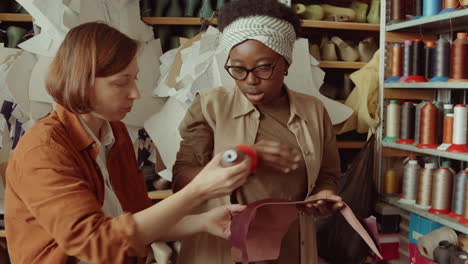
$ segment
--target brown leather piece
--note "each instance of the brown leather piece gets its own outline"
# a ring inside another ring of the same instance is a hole
[[[293,201],[274,199],[266,199],[249,204],[243,212],[237,215],[233,216],[231,226],[231,236],[230,240],[231,246],[231,255],[234,262],[241,262],[245,264],[252,262],[277,259],[279,256],[281,246],[281,242],[291,223],[298,217],[299,207],[316,201],[317,200],[293,202]],[[353,227],[369,246],[377,256],[381,257],[379,250],[374,241],[364,228],[348,206],[343,202],[344,206],[340,211],[349,224]],[[335,201],[325,199],[326,203]]]

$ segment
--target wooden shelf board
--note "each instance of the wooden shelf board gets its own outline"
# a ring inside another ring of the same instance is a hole
[[[406,40],[411,39],[421,39],[424,41],[436,41],[437,39],[437,35],[425,34],[424,35],[416,33],[412,33],[394,32],[386,32],[385,35],[385,41],[388,43],[402,43]]]
[[[389,89],[397,89],[395,88],[402,89],[468,89],[468,82],[424,82],[420,83],[386,83],[384,84],[384,88]]]
[[[459,224],[458,221],[445,215],[437,215],[430,213],[426,210],[420,209],[413,205],[403,204],[398,202],[398,198],[394,197],[386,197],[382,199],[388,203],[402,209],[416,214],[451,228],[455,230],[463,233],[468,235],[468,225]]]
[[[309,20],[302,20],[302,27],[307,28],[326,28],[330,29],[349,30],[373,31],[380,31],[380,27],[379,24],[358,23],[350,22],[339,22],[329,21]]]
[[[412,155],[412,152],[398,149],[391,148],[385,147],[381,150],[382,157],[407,157]]]
[[[434,34],[452,32],[457,31],[461,29],[465,29],[468,22],[468,9],[462,9],[456,11],[443,14],[426,17],[414,20],[406,21],[390,25],[386,25],[385,28],[386,31],[390,31],[409,32],[422,34]]]
[[[154,191],[148,192],[148,197],[153,200],[159,200],[164,199],[172,195],[173,194],[172,190],[157,190],[159,191]]]
[[[320,61],[319,67],[322,68],[330,68],[349,69],[359,69],[363,67],[363,66],[367,64],[364,62],[353,62],[335,61]]]
[[[433,89],[384,89],[384,98],[386,99],[417,100],[433,100],[435,97],[435,90]]]
[[[443,157],[445,158],[463,161],[468,161],[468,154],[464,154],[448,152],[435,149],[429,149],[419,148],[413,145],[401,144],[394,143],[390,142],[382,142],[382,146],[387,148],[391,148],[410,152],[410,154],[416,154],[414,153],[421,154]]]
[[[372,31],[379,31],[379,25],[375,25],[371,24],[363,23],[339,22],[327,21],[302,20],[302,27],[307,28],[316,28],[339,29],[355,30]],[[197,17],[142,17],[143,21],[150,24],[163,25],[200,25],[202,20]],[[214,18],[209,20],[210,24],[216,25],[218,19]]]
[[[162,25],[201,25],[202,23],[202,19],[197,17],[142,17],[143,21],[149,24]],[[210,23],[211,24],[215,25],[217,24],[217,20],[218,19],[214,18],[212,19],[208,19]]]
[[[363,23],[344,22],[322,21],[307,20],[303,20],[301,25],[305,28],[318,28],[351,30],[372,31],[379,31],[379,25]],[[149,24],[164,25],[201,25],[201,18],[195,17],[142,17],[143,21]],[[0,13],[0,21],[25,22],[32,22],[32,16],[28,14],[20,14],[4,13]],[[217,18],[209,19],[207,20],[213,25],[217,25]]]
[[[361,149],[367,143],[364,141],[337,141],[338,148],[341,149]]]
[[[28,14],[24,14],[6,13],[0,13],[0,21],[11,22],[31,22],[32,20],[32,16]]]

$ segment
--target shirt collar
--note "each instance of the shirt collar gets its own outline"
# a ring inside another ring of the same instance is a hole
[[[101,133],[100,138],[97,138],[88,126],[84,120],[80,115],[79,117],[80,121],[84,128],[91,137],[98,145],[102,145],[107,148],[111,147],[114,143],[115,142],[115,138],[111,127],[109,121],[105,121],[103,126],[101,129]]]
[[[290,114],[291,114],[289,122],[295,119],[293,118],[296,116],[304,120],[307,120],[306,109],[304,106],[303,98],[300,94],[290,90],[285,84],[285,88],[288,95],[290,107]],[[257,111],[253,104],[242,94],[236,85],[234,88],[234,108],[232,113],[232,117],[235,118],[246,115],[253,111]]]

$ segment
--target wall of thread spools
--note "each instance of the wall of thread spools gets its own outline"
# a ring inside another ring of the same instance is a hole
[[[388,1],[390,5],[388,9],[392,11],[387,15],[388,24],[392,24],[401,22],[407,20],[412,20],[417,19],[423,17],[434,16],[432,15],[442,14],[458,10],[459,8],[468,6],[468,0],[417,0],[413,1],[395,0]]]
[[[468,107],[464,104],[446,104],[436,101],[429,102],[427,101],[416,103],[409,101],[390,100],[386,108],[385,136],[384,141],[402,144],[413,145],[419,148],[437,149],[443,151],[459,153],[468,153],[467,138],[467,129]]]
[[[391,45],[391,58],[390,77],[386,79],[385,83],[392,83],[437,82],[468,82],[468,60],[465,59],[468,52],[468,34],[463,32],[456,33],[456,39],[451,43],[447,38],[439,38],[436,42],[430,41],[424,42],[420,39],[405,40],[404,43],[395,43]]]
[[[401,164],[394,163],[386,172],[384,176],[383,194],[389,196],[398,196],[400,203],[410,204],[434,214],[443,215],[447,215],[458,220],[463,224],[468,224],[468,169],[463,167],[465,165],[455,161],[447,160],[441,162],[433,157],[423,157],[409,156]]]

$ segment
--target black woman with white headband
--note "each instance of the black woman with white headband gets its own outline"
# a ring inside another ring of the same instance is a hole
[[[218,25],[223,34],[222,43],[229,55],[224,67],[231,77],[235,80],[236,86],[204,90],[197,95],[180,126],[182,141],[173,170],[175,191],[184,188],[210,159],[214,155],[230,147],[241,144],[251,146],[256,150],[259,160],[259,165],[255,173],[249,177],[247,182],[229,196],[209,200],[198,210],[203,211],[213,207],[234,202],[244,204],[267,198],[285,199],[298,201],[310,199],[342,199],[336,195],[338,180],[340,176],[340,163],[335,136],[329,116],[322,103],[314,97],[292,91],[285,85],[284,80],[292,63],[292,53],[300,23],[299,19],[290,8],[274,0],[240,0],[228,3],[221,10]],[[342,206],[341,202],[329,203],[319,200],[310,209],[302,213],[297,221],[293,223],[282,242],[280,257],[276,260],[261,263],[304,264],[318,263],[316,248],[314,217],[328,215]],[[232,263],[229,242],[206,234],[199,234],[183,240],[181,252],[178,259],[178,264],[223,264]]]

